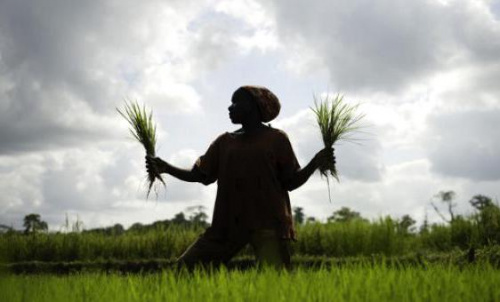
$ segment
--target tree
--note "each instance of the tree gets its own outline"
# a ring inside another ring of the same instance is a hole
[[[78,233],[83,231],[83,228],[84,224],[82,220],[80,220],[78,215],[77,214],[76,220],[72,225],[72,232],[76,232]]]
[[[362,218],[359,212],[354,211],[347,207],[342,207],[342,208],[333,213],[333,215],[327,218],[328,222],[349,222],[355,220],[364,220],[366,219]]]
[[[109,228],[107,228],[107,232],[108,231],[110,235],[121,235],[125,232],[125,228],[120,224],[118,223]]]
[[[308,223],[312,223],[316,222],[316,218],[311,216],[312,217],[307,217],[306,222]]]
[[[423,223],[422,224],[420,227],[419,232],[421,234],[430,232],[429,231],[429,225],[427,211],[426,211]]]
[[[137,222],[133,224],[129,227],[128,231],[140,232],[141,231],[144,229],[144,225],[142,224],[143,223]]]
[[[479,211],[475,216],[477,220],[483,244],[496,244],[500,243],[500,207],[493,202],[492,198],[484,195],[475,195],[470,201],[471,205]]]
[[[178,213],[177,213],[171,221],[172,223],[177,224],[185,224],[189,221],[185,218],[185,214],[182,212]]]
[[[3,224],[0,224],[0,233],[6,233],[13,230],[13,228]]]
[[[25,231],[23,231],[27,234],[32,234],[40,232],[44,232],[48,231],[48,226],[46,222],[42,221],[40,216],[41,215],[32,213],[32,214],[27,215],[24,217],[24,221],[23,226],[25,227]]]
[[[471,200],[469,201],[472,206],[478,210],[481,211],[490,206],[494,205],[492,198],[491,198],[487,196],[478,194],[478,195],[473,196]]]
[[[454,221],[455,219],[454,208],[456,207],[456,203],[453,203],[454,197],[455,199],[456,194],[455,192],[450,190],[451,191],[441,191],[433,197],[439,198],[441,202],[442,202],[447,205],[447,207],[450,217],[450,219],[448,219],[441,213],[436,205],[432,202],[431,201],[431,205],[439,216],[446,222],[450,223]]]
[[[416,221],[409,215],[404,215],[399,221],[398,219],[397,225],[398,231],[399,231],[404,234],[407,234],[414,231],[415,229],[414,224],[415,226]]]
[[[299,225],[304,223],[304,220],[305,216],[303,212],[303,208],[301,207],[294,207],[293,210],[294,213],[293,214],[294,221],[296,225]]]
[[[205,212],[205,207],[201,205],[197,206],[189,207],[185,210],[192,213],[189,217],[189,221],[195,224],[206,226],[207,224],[206,220],[208,219],[208,215]]]
[[[195,224],[205,225],[207,223],[206,220],[208,219],[208,215],[205,213],[203,212],[199,212],[191,216],[190,217],[190,221]]]

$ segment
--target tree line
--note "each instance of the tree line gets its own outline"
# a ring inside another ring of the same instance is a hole
[[[418,228],[412,216],[408,215],[398,218],[387,216],[369,220],[365,218],[359,213],[347,207],[340,208],[331,214],[326,223],[306,217],[302,208],[294,208],[294,216],[297,227],[298,241],[292,243],[291,248],[295,255],[337,257],[381,255],[389,256],[406,255],[410,253],[426,253],[442,252],[447,253],[459,250],[469,250],[474,255],[474,249],[493,248],[500,248],[500,209],[497,202],[484,195],[476,195],[468,201],[475,210],[472,214],[464,215],[455,212],[455,194],[443,194],[439,192],[434,200],[437,210],[442,209],[442,222],[429,224],[426,219]],[[151,224],[134,223],[127,230],[120,225],[94,229],[84,230],[81,221],[64,227],[66,231],[49,232],[39,215],[26,215],[25,232],[10,230],[0,235],[0,261],[10,262],[35,261],[68,261],[106,259],[145,259],[164,258],[173,259],[181,254],[203,231],[208,226],[207,217],[204,207],[196,207],[177,214],[171,219],[157,221]],[[242,251],[242,255],[252,255],[248,247]]]
[[[489,240],[498,236],[500,241],[500,207],[491,197],[479,194],[473,196],[468,203],[475,209],[475,213],[467,217],[456,213],[456,193],[452,191],[441,191],[433,197],[440,203],[430,202],[431,206],[446,225],[453,226],[464,225],[465,222],[474,223],[478,225]],[[209,226],[206,208],[202,206],[194,206],[186,209],[187,214],[179,212],[171,219],[159,220],[149,224],[137,222],[133,224],[127,229],[122,225],[118,223],[108,227],[95,228],[87,230],[83,229],[83,222],[78,219],[71,225],[67,216],[63,229],[68,232],[96,233],[110,235],[120,235],[126,232],[145,232],[161,228],[165,228],[171,225],[180,226],[205,228]],[[436,224],[430,225],[426,217],[418,230],[415,221],[410,215],[404,215],[400,218],[393,219],[395,227],[402,233],[412,234],[429,232]],[[348,207],[342,207],[327,218],[327,223],[349,223],[355,221],[369,221],[360,214]],[[40,214],[32,213],[25,216],[23,220],[24,234],[46,233],[49,231],[47,223],[41,219]],[[296,225],[301,225],[309,223],[317,223],[317,219],[313,217],[306,217],[303,207],[293,207],[293,218]],[[0,233],[13,232],[21,232],[0,223]],[[445,211],[441,210],[444,206]]]

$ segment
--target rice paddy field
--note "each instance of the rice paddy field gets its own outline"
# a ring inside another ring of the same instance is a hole
[[[496,229],[471,219],[458,221],[450,225],[434,225],[418,233],[400,229],[395,221],[388,217],[373,221],[358,220],[345,223],[307,223],[298,227],[299,241],[293,244],[293,270],[285,271],[256,267],[251,248],[246,248],[226,267],[199,269],[189,272],[176,269],[175,260],[203,231],[203,227],[169,225],[137,232],[129,231],[118,234],[89,232],[24,234],[17,232],[0,234],[0,301],[221,301],[500,301],[500,246]]]
[[[478,225],[468,221],[451,226],[433,225],[428,231],[417,234],[399,230],[395,221],[390,218],[385,218],[370,222],[360,220],[347,223],[310,223],[298,226],[298,241],[292,245],[293,254],[303,256],[342,257],[382,255],[389,256],[402,256],[412,253],[420,253],[449,252],[457,249],[466,250],[472,246],[480,246],[492,241],[496,243],[499,232],[487,237]],[[111,260],[175,259],[203,232],[203,228],[194,226],[187,227],[171,225],[140,232],[129,231],[118,235],[87,232],[88,233],[42,233],[30,235],[18,234],[0,234],[0,262],[14,263],[29,261],[57,262]],[[252,256],[252,250],[246,249],[239,254],[245,256]]]
[[[279,271],[271,269],[228,270],[224,268],[213,270],[198,270],[190,273],[170,270],[152,274],[123,274],[87,273],[68,275],[4,275],[0,280],[0,301],[8,302],[21,301],[500,301],[500,271],[487,264],[479,264],[462,267],[454,265],[434,265],[427,267],[402,267],[396,268],[380,264],[375,265],[361,263],[335,268],[303,269],[299,267],[291,271]]]

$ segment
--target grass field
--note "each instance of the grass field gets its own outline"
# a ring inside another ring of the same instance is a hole
[[[187,227],[172,225],[165,228],[161,227],[141,232],[128,232],[117,235],[109,235],[98,233],[43,233],[26,235],[17,233],[0,235],[0,262],[12,263],[27,261],[91,261],[111,259],[122,260],[155,259],[175,259],[204,231],[202,227]],[[410,233],[401,231],[393,219],[385,218],[369,222],[359,220],[346,223],[311,223],[297,226],[298,241],[292,244],[293,254],[300,255],[335,257],[368,256],[374,255],[399,256],[417,252],[427,253],[440,252],[448,252],[458,248],[465,250],[472,246],[480,246],[478,225],[468,221],[447,226],[434,225],[426,233]],[[247,256],[252,255],[252,251],[247,248],[239,254]],[[491,241],[487,237],[484,241]]]
[[[193,273],[177,272],[169,270],[153,274],[117,274],[89,273],[70,275],[5,275],[0,278],[0,301],[6,302],[23,301],[190,301],[386,301],[498,301],[500,297],[500,271],[487,264],[475,264],[462,267],[445,265],[433,265],[426,268],[412,266],[399,268],[389,267],[385,265],[354,264],[338,268],[303,269],[299,267],[290,272],[283,271],[250,269],[245,271],[220,269],[215,271],[197,271]]]
[[[500,301],[500,252],[498,224],[485,228],[480,220],[457,220],[449,225],[433,225],[424,231],[410,232],[401,229],[395,220],[388,217],[373,221],[357,220],[348,222],[322,223],[307,223],[298,227],[299,241],[292,244],[294,265],[293,271],[258,270],[253,262],[253,254],[250,248],[245,248],[228,267],[213,271],[197,271],[193,273],[175,272],[173,260],[204,231],[200,226],[179,226],[157,227],[138,232],[129,231],[118,234],[91,232],[23,234],[19,232],[0,233],[0,301],[181,301],[420,301]],[[500,215],[491,221],[498,222]]]

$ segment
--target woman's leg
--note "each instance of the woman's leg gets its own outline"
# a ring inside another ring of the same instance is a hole
[[[179,265],[191,268],[198,264],[206,265],[207,264],[211,264],[218,265],[222,263],[226,263],[249,242],[247,240],[235,241],[230,241],[216,240],[211,238],[205,234],[202,234],[192,245],[188,247],[186,251],[179,257],[177,261]]]
[[[286,239],[281,239],[276,230],[272,229],[262,229],[260,230],[256,230],[252,232],[250,242],[255,252],[256,258],[259,265],[272,266],[278,268],[284,268],[291,269],[290,241]]]

